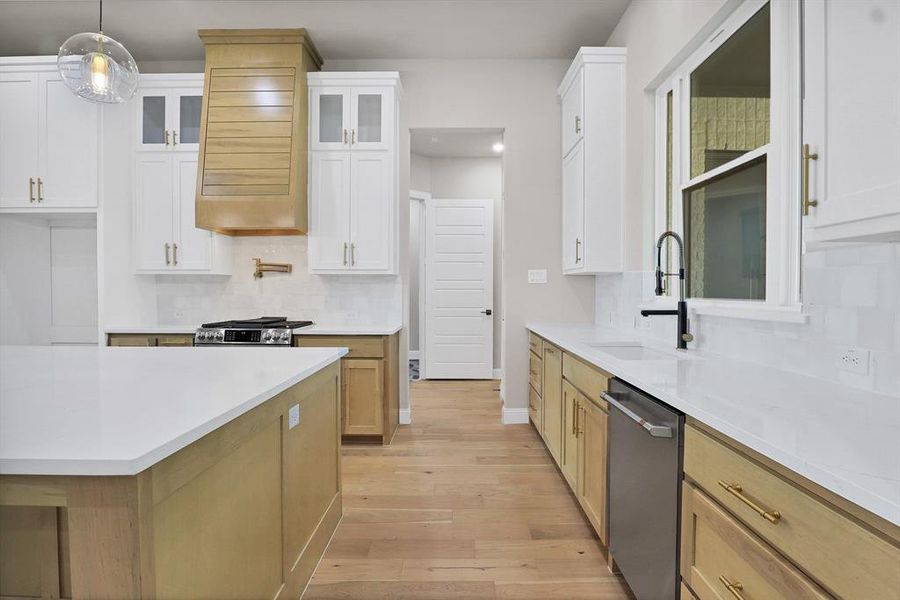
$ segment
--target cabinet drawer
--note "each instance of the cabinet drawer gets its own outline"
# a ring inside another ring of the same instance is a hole
[[[347,347],[350,351],[344,358],[384,358],[384,338],[380,336],[310,336],[294,335],[294,346],[303,347]]]
[[[542,358],[530,353],[529,356],[530,363],[529,368],[529,382],[532,388],[536,391],[538,395],[542,394],[542,382],[543,362]]]
[[[157,336],[156,341],[156,345],[162,347],[180,347],[193,346],[193,335],[166,335],[164,336]]]
[[[900,548],[870,530],[818,498],[694,427],[687,426],[685,430],[684,473],[765,540],[789,558],[832,593],[843,598],[883,598],[896,597],[900,575]]]
[[[541,429],[541,404],[542,400],[539,394],[533,388],[529,386],[529,417],[539,432]]]
[[[108,345],[115,347],[148,347],[156,345],[156,337],[151,335],[131,334],[108,334]]]
[[[543,340],[538,336],[532,332],[528,332],[529,343],[529,347],[530,351],[540,356],[542,355],[543,345]]]
[[[600,391],[607,391],[610,375],[592,366],[565,352],[563,352],[563,377],[587,397],[607,410],[607,402],[600,397]]]
[[[814,583],[761,539],[727,513],[701,491],[688,483],[684,483],[682,490],[682,522],[681,575],[701,600],[732,600],[736,598],[776,600],[825,600],[829,597]]]

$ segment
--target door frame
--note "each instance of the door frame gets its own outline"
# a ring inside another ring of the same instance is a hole
[[[431,195],[425,205],[425,248],[424,259],[426,276],[428,266],[430,241],[431,237],[428,231],[428,224],[432,223],[431,217],[436,201],[445,202],[449,201],[462,202],[476,202],[487,203],[490,222],[489,233],[491,241],[488,247],[488,252],[490,256],[491,280],[489,288],[491,301],[489,307],[492,311],[489,341],[491,349],[489,360],[489,375],[485,378],[478,378],[474,380],[490,380],[494,379],[495,370],[493,366],[494,334],[493,326],[495,314],[494,279],[496,275],[493,268],[495,256],[494,251],[494,219],[495,199],[487,197],[479,198],[467,198],[449,197],[435,198]],[[427,301],[420,304],[424,313],[424,319],[427,323]],[[427,347],[427,326],[421,330],[425,337],[423,347]],[[427,276],[420,279],[425,286],[424,297],[427,297]],[[422,370],[425,361],[423,356],[420,360],[420,378]]]
[[[418,340],[419,380],[427,379],[425,368],[425,342],[426,338],[425,331],[425,318],[426,314],[425,307],[426,280],[425,275],[426,264],[425,255],[425,232],[427,223],[426,214],[428,203],[432,197],[431,192],[409,189],[409,200],[420,202],[419,221],[419,250],[417,258],[419,278],[418,285]],[[407,366],[411,356],[411,352],[407,362]]]

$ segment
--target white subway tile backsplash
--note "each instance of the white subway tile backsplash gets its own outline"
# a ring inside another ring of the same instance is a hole
[[[158,276],[157,281],[158,324],[163,325],[195,325],[207,321],[270,315],[309,319],[317,322],[366,325],[402,321],[402,288],[399,276],[350,275],[324,276],[309,274],[307,268],[307,238],[303,236],[281,236],[277,237],[238,237],[233,240],[233,275],[229,278],[200,276]],[[267,274],[261,279],[253,279],[254,257],[260,257],[267,261],[292,263],[292,274]]]
[[[900,394],[900,244],[867,244],[838,246],[808,252],[803,257],[802,281],[803,309],[810,319],[804,324],[751,320],[705,315],[694,316],[690,324],[696,340],[691,346],[698,349],[882,393]],[[608,316],[612,315],[612,327],[630,331],[639,338],[675,344],[676,319],[661,317],[638,318],[640,305],[652,298],[655,284],[653,272],[628,272],[621,274],[596,276],[595,321],[600,325],[609,326]],[[867,349],[872,353],[869,375],[861,375],[839,370],[836,366],[837,356],[848,347]]]

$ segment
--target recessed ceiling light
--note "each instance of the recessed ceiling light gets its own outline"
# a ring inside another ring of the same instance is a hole
[[[498,143],[493,144],[492,148],[495,153],[502,153],[504,149],[504,144],[501,142],[496,142]]]

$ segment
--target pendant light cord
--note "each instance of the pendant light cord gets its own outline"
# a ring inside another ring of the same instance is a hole
[[[99,33],[103,34],[102,33],[103,29],[102,25],[103,21],[103,0],[99,0]]]

